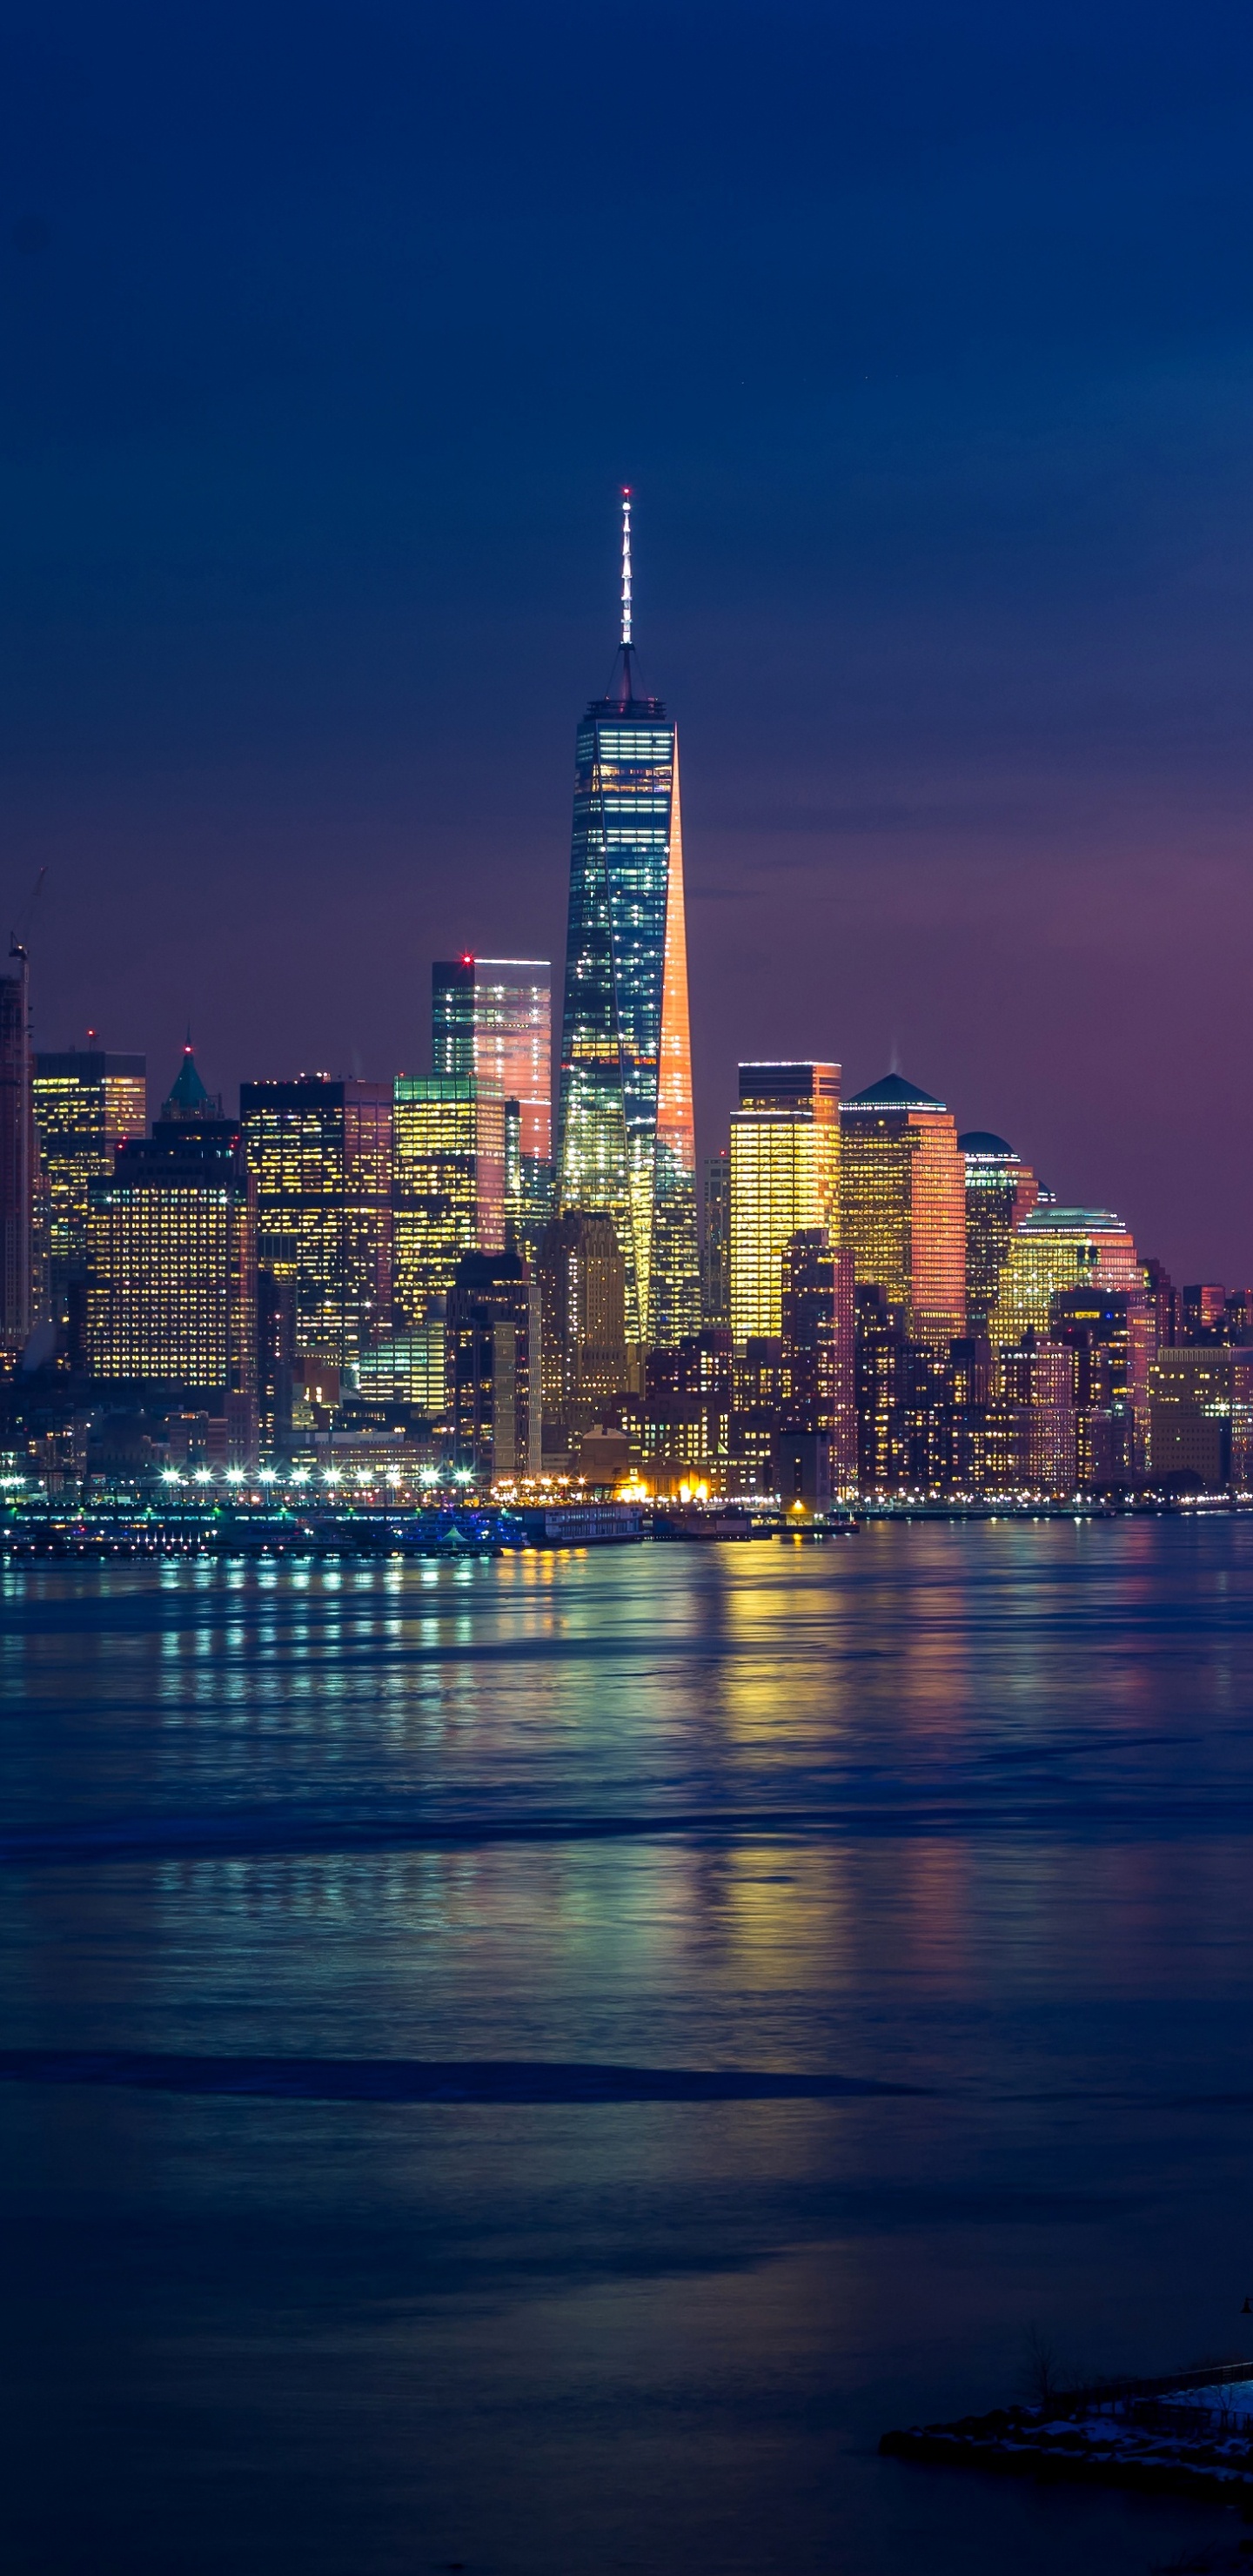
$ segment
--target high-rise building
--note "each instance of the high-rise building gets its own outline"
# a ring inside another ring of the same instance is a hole
[[[1217,1283],[1199,1283],[1185,1286],[1182,1292],[1182,1313],[1181,1326],[1183,1338],[1190,1347],[1202,1347],[1208,1343],[1221,1343],[1231,1338],[1228,1328],[1227,1291],[1224,1285]]]
[[[91,1046],[81,1049],[37,1052],[33,1061],[32,1094],[36,1134],[46,1196],[46,1247],[50,1303],[57,1320],[65,1320],[70,1286],[86,1277],[88,1197],[91,1183],[111,1172],[118,1146],[147,1132],[146,1061],[142,1055],[115,1053]]]
[[[730,1149],[725,1147],[703,1161],[703,1227],[701,1257],[701,1293],[703,1322],[708,1329],[730,1328]]]
[[[524,1260],[514,1253],[473,1253],[459,1261],[447,1304],[447,1384],[455,1463],[470,1470],[477,1482],[537,1476],[541,1469],[541,1398],[538,1369],[532,1366],[538,1355],[539,1293]]]
[[[0,977],[0,1365],[14,1362],[26,1343],[32,1324],[33,1221],[35,1162],[32,1104],[28,962],[25,950],[15,939],[11,945],[8,971]]]
[[[601,1420],[629,1385],[626,1325],[626,1265],[610,1217],[571,1210],[553,1220],[545,1235],[539,1266],[541,1298],[542,1397],[545,1446],[555,1455],[570,1454],[577,1446],[579,1436]]]
[[[743,1063],[739,1068],[739,1107],[732,1117],[730,1143],[730,1309],[732,1334],[738,1348],[751,1337],[777,1337],[781,1330],[782,1265],[785,1246],[797,1233],[818,1228],[838,1240],[840,1193],[840,1067],[833,1063]]]
[[[436,1076],[470,1076],[502,1096],[505,1112],[505,1222],[508,1237],[530,1259],[534,1258],[552,1210],[553,1188],[551,1089],[551,978],[546,960],[487,959],[467,954],[433,965],[432,1067]]]
[[[858,1285],[880,1285],[888,1303],[904,1314],[907,1337],[942,1355],[966,1329],[966,1175],[953,1117],[944,1104],[894,1073],[848,1101],[842,1112],[841,1240],[853,1255]]]
[[[1230,1485],[1246,1493],[1253,1478],[1253,1353],[1243,1349],[1211,1343],[1165,1349],[1157,1355],[1149,1373],[1149,1471],[1155,1486],[1216,1490]]]
[[[810,1229],[796,1234],[785,1247],[782,1262],[780,1420],[784,1433],[816,1436],[828,1443],[831,1490],[840,1491],[855,1485],[857,1474],[854,1275],[851,1254],[833,1247],[822,1229]]]
[[[520,1151],[542,1162],[551,1162],[551,972],[548,960],[489,959],[467,954],[455,960],[435,962],[432,972],[432,1071],[438,1076],[472,1076],[520,1105]]]
[[[608,693],[590,704],[578,730],[560,1076],[557,1200],[559,1209],[601,1212],[612,1218],[625,1263],[627,1338],[632,1345],[667,1346],[699,1328],[699,1262],[677,731],[659,698],[642,693],[636,668],[631,615],[630,495],[623,499],[622,636]]]
[[[902,1308],[891,1306],[881,1285],[868,1283],[855,1288],[856,1339],[855,1358],[858,1437],[858,1481],[861,1492],[890,1492],[905,1484],[908,1464],[908,1340]]]
[[[497,1254],[505,1249],[505,1111],[499,1090],[473,1076],[398,1077],[394,1087],[394,1305],[397,1324],[411,1331],[425,1323],[432,1301],[448,1295],[461,1257],[470,1252]]]
[[[392,1085],[318,1075],[241,1084],[241,1119],[248,1161],[258,1191],[258,1263],[293,1290],[295,1355],[318,1356],[334,1367],[353,1367],[370,1339],[390,1322],[392,1299]]]
[[[1052,1301],[1058,1291],[1079,1287],[1130,1292],[1144,1289],[1132,1235],[1119,1216],[1108,1211],[1037,1205],[1014,1230],[988,1330],[994,1345],[1019,1344],[1029,1326],[1044,1335],[1050,1328]]]
[[[88,1374],[96,1380],[183,1393],[225,1418],[227,1454],[242,1461],[255,1454],[257,1427],[255,1192],[236,1121],[178,1117],[156,1122],[150,1138],[133,1138],[119,1146],[112,1174],[93,1181],[89,1190],[84,1358]]]
[[[997,1296],[1012,1231],[1036,1203],[1038,1188],[1034,1173],[1002,1138],[986,1131],[968,1131],[957,1138],[965,1172],[966,1268],[967,1331],[972,1336],[984,1336]]]

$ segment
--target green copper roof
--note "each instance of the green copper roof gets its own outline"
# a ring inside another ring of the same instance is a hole
[[[210,1097],[196,1067],[191,1045],[185,1047],[180,1068],[166,1105],[171,1106],[184,1113],[201,1109],[209,1102]]]

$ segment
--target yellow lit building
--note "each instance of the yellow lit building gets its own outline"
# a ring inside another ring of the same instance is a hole
[[[503,1252],[505,1205],[505,1106],[498,1089],[471,1076],[398,1077],[394,1087],[394,1306],[398,1324],[412,1330],[424,1322],[432,1299],[446,1296],[465,1252]]]
[[[241,1085],[241,1120],[249,1165],[257,1190],[259,1264],[294,1300],[294,1355],[316,1355],[337,1366],[353,1366],[367,1343],[390,1323],[392,1307],[392,1085],[314,1076]]]
[[[43,1185],[49,1289],[54,1315],[63,1319],[69,1285],[83,1277],[86,1271],[89,1196],[92,1183],[111,1173],[116,1149],[129,1139],[146,1134],[146,1058],[87,1048],[35,1054],[32,1081],[33,1107]]]
[[[235,1132],[224,1121],[197,1126],[158,1122],[151,1139],[132,1140],[120,1148],[112,1175],[94,1182],[89,1193],[84,1357],[93,1379],[171,1389],[212,1402],[227,1419],[228,1453],[243,1460],[256,1452],[255,1200]]]
[[[841,1241],[853,1256],[857,1285],[881,1287],[889,1305],[903,1311],[908,1338],[940,1353],[964,1333],[966,1314],[966,1174],[953,1116],[942,1103],[894,1073],[853,1098],[842,1111]]]
[[[794,1234],[817,1228],[837,1237],[841,1189],[840,1067],[833,1063],[748,1063],[739,1067],[739,1105],[730,1122],[730,1322],[736,1348],[755,1336],[778,1338],[781,1330],[783,1253]]]
[[[1042,1335],[1049,1332],[1053,1297],[1060,1291],[1081,1287],[1128,1293],[1142,1291],[1144,1283],[1131,1234],[1119,1216],[1109,1211],[1037,1205],[1013,1231],[987,1331],[993,1343],[1006,1347],[1020,1342],[1029,1325]]]

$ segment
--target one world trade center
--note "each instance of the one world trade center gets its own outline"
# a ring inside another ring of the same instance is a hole
[[[666,1348],[700,1327],[699,1264],[677,732],[660,699],[642,693],[635,664],[631,609],[631,495],[622,504],[622,613],[620,641],[608,693],[590,704],[578,728],[559,1098],[558,1193],[560,1208],[609,1213],[626,1263],[627,1341]]]

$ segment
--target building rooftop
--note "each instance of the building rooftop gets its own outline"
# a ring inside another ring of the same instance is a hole
[[[846,1105],[850,1108],[902,1108],[917,1107],[940,1112],[945,1110],[946,1104],[908,1081],[898,1073],[890,1074],[854,1096]]]
[[[1007,1141],[990,1131],[968,1131],[958,1136],[958,1148],[965,1154],[1009,1159],[1016,1162],[1020,1159]]]
[[[1129,1230],[1121,1216],[1108,1210],[1036,1205],[1021,1222],[1018,1231],[1036,1233],[1090,1233],[1111,1232],[1126,1234]]]

